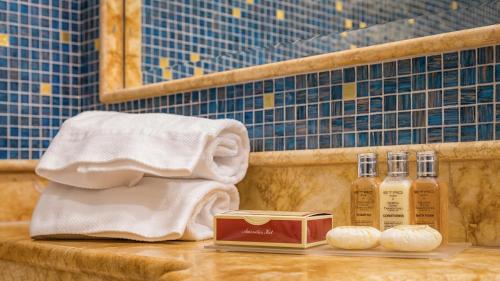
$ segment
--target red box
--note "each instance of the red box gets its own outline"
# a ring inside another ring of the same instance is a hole
[[[333,220],[332,215],[327,213],[305,212],[258,211],[241,210],[239,211],[231,211],[215,215],[214,226],[214,243],[218,245],[237,245],[278,247],[307,248],[326,243],[326,233],[333,228]]]

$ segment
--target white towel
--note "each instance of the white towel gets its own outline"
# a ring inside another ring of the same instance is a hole
[[[238,209],[239,203],[238,191],[234,185],[220,183],[212,181],[187,179],[183,180],[177,180],[149,177],[144,177],[135,187],[120,187],[96,190],[77,188],[56,183],[52,183],[44,190],[34,211],[30,227],[30,235],[35,238],[59,237],[64,238],[77,236],[120,238],[143,241],[184,240],[202,240],[211,238],[213,234],[213,214]]]
[[[159,113],[137,114],[97,111],[88,111],[80,114],[65,121],[60,130],[41,159],[36,169],[37,174],[55,182],[79,187],[96,189],[123,186],[133,186],[145,175],[175,178],[200,178],[233,184],[239,182],[246,173],[250,148],[246,127],[240,122],[228,119],[216,120]]]

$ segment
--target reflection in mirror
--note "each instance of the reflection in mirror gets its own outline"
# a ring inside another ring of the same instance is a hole
[[[239,1],[200,1],[162,0],[142,0],[142,66],[142,82],[148,84],[263,64],[360,47],[489,25],[497,23],[500,15],[500,1],[494,0],[468,1],[464,0],[451,1],[447,0],[404,0],[298,1],[253,0]]]

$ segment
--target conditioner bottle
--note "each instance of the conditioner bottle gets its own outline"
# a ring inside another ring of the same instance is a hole
[[[377,163],[377,156],[373,153],[358,154],[358,178],[352,183],[351,192],[351,206],[350,210],[351,214],[351,225],[360,226],[371,226],[379,229],[379,191],[380,179],[378,178]]]
[[[405,225],[410,224],[410,190],[412,182],[409,178],[408,167],[408,152],[389,152],[387,156],[388,173],[380,187],[380,229],[383,231],[398,225]]]

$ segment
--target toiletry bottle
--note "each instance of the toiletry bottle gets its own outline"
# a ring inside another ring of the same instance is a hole
[[[439,231],[441,226],[440,223],[440,186],[437,180],[438,172],[438,163],[436,154],[433,151],[417,152],[417,178],[413,183],[410,192],[410,200],[411,224],[428,225]]]
[[[406,224],[410,224],[410,217],[409,194],[412,182],[408,177],[408,152],[390,152],[387,154],[388,174],[380,186],[380,228],[382,231],[398,225]]]
[[[351,192],[351,225],[360,226],[371,226],[379,229],[379,216],[378,212],[379,206],[379,191],[380,179],[378,178],[377,167],[377,157],[375,153],[358,154],[358,178],[352,183]]]

